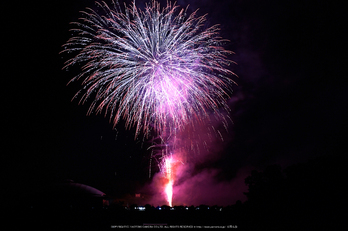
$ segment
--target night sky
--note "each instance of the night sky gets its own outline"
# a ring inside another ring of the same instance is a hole
[[[230,68],[239,76],[232,79],[239,84],[233,86],[233,93],[229,102],[233,123],[229,127],[222,143],[217,141],[210,154],[201,156],[184,167],[187,175],[178,187],[181,191],[187,189],[197,194],[185,199],[187,204],[213,204],[228,205],[247,198],[243,194],[247,189],[243,181],[253,169],[260,170],[271,164],[280,164],[283,168],[296,163],[302,163],[322,155],[333,155],[344,148],[347,125],[347,95],[346,74],[343,70],[348,60],[342,45],[345,28],[343,7],[327,1],[297,1],[193,0],[179,0],[178,4],[185,7],[190,3],[190,9],[200,8],[199,15],[207,13],[208,25],[220,24],[222,36],[231,41],[224,47],[235,52],[232,58],[237,64]],[[94,7],[94,0],[59,0],[53,1],[20,2],[11,8],[11,15],[6,18],[5,37],[10,40],[3,44],[8,55],[3,71],[3,84],[5,108],[3,106],[5,145],[3,149],[5,166],[2,176],[8,185],[5,190],[8,194],[19,196],[50,183],[69,179],[92,186],[118,199],[138,192],[150,193],[153,181],[148,179],[149,163],[148,143],[138,139],[134,140],[134,131],[124,129],[122,122],[114,129],[108,118],[103,115],[86,116],[89,104],[78,106],[78,100],[70,101],[80,87],[80,81],[67,86],[68,81],[74,76],[74,71],[62,71],[65,56],[60,54],[61,47],[71,35],[69,22],[76,21],[84,7]],[[198,195],[202,190],[207,193]]]

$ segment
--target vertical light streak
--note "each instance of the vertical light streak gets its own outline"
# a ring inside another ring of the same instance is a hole
[[[170,207],[172,207],[173,191],[174,176],[173,175],[173,161],[172,157],[167,157],[165,160],[165,176],[167,180],[167,182],[165,186],[165,191],[168,203]]]

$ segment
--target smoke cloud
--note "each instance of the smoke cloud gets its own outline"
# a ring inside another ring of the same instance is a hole
[[[247,191],[247,187],[244,182],[244,180],[250,172],[250,168],[243,168],[238,170],[236,177],[227,181],[223,181],[219,180],[219,174],[221,174],[221,170],[214,168],[205,169],[196,174],[193,164],[185,164],[178,167],[177,172],[177,177],[173,189],[173,206],[177,205],[192,206],[190,205],[198,206],[202,204],[213,206],[213,205],[224,206],[233,205],[238,200],[245,201],[247,197],[242,193]],[[167,204],[165,197],[163,184],[164,178],[160,172],[154,176],[152,183],[142,189],[148,194],[151,194],[151,198],[146,203],[155,206],[159,206]]]
[[[173,190],[173,205],[196,206],[203,204],[211,206],[215,205],[222,206],[234,205],[237,200],[245,201],[247,197],[242,193],[247,191],[247,187],[243,181],[249,174],[251,168],[246,167],[240,168],[238,165],[221,167],[221,158],[227,154],[223,151],[229,143],[233,140],[233,133],[227,130],[222,122],[217,120],[212,119],[206,124],[203,123],[194,127],[187,127],[185,131],[178,134],[177,141],[183,148],[178,151],[174,151],[173,157],[176,162],[173,168],[175,176]],[[167,180],[162,173],[157,173],[153,178],[151,183],[145,186],[141,191],[148,195],[151,195],[145,203],[155,206],[159,206],[167,204],[164,186]],[[231,172],[231,168],[235,174],[228,176]],[[198,147],[195,151],[189,147]],[[233,126],[231,122],[228,127]],[[228,154],[233,156],[233,153]]]

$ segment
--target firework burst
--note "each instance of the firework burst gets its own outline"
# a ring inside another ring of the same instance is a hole
[[[124,5],[123,10],[117,1],[112,1],[111,9],[105,2],[96,2],[102,13],[89,8],[82,12],[83,16],[77,22],[71,23],[76,27],[72,30],[74,34],[63,46],[63,52],[75,53],[74,57],[68,60],[64,68],[76,65],[81,67],[81,72],[68,83],[81,79],[83,87],[73,98],[81,96],[80,103],[85,103],[88,98],[94,98],[87,113],[100,113],[105,109],[105,115],[110,114],[110,120],[115,126],[122,118],[126,123],[126,127],[136,127],[135,137],[142,133],[147,137],[153,130],[160,141],[154,142],[150,148],[161,150],[153,154],[167,182],[164,189],[169,205],[172,206],[173,189],[176,165],[179,161],[173,161],[173,155],[183,155],[181,150],[190,146],[193,151],[192,141],[184,141],[182,134],[189,130],[195,131],[195,126],[205,124],[213,118],[227,124],[225,113],[221,113],[221,109],[229,111],[226,101],[233,81],[229,77],[234,74],[227,68],[232,62],[227,58],[233,52],[225,50],[222,46],[226,41],[219,36],[219,27],[215,25],[211,27],[205,27],[206,16],[197,16],[197,10],[187,17],[187,10],[169,2],[162,9],[157,1],[153,0],[142,10],[136,7],[135,2],[130,6]],[[151,153],[150,166],[150,176],[151,172]]]
[[[101,14],[89,8],[82,12],[83,16],[78,22],[74,22],[74,35],[63,46],[63,52],[76,53],[74,57],[68,60],[64,68],[78,64],[82,66],[80,74],[74,77],[71,81],[83,79],[83,87],[75,96],[82,94],[80,102],[84,103],[88,98],[93,97],[88,113],[101,113],[105,108],[105,115],[110,112],[110,119],[115,126],[121,119],[125,119],[127,127],[136,126],[136,137],[142,132],[147,135],[152,129],[158,134],[169,129],[171,133],[181,129],[188,124],[209,118],[209,114],[214,114],[217,118],[223,117],[218,108],[228,109],[226,102],[232,80],[228,77],[233,74],[228,68],[232,61],[227,58],[233,52],[223,49],[222,44],[227,41],[219,37],[219,27],[215,25],[206,29],[204,24],[206,16],[197,16],[197,11],[186,17],[187,9],[181,9],[176,5],[168,2],[166,7],[161,8],[159,2],[153,1],[142,10],[136,7],[135,2],[129,6],[124,5],[124,11],[117,1],[113,1],[111,9],[105,2],[96,3],[102,10]]]

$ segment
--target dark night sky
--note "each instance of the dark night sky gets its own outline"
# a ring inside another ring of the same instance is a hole
[[[342,46],[344,23],[343,7],[327,1],[260,1],[226,0],[202,1],[179,0],[178,4],[185,6],[188,2],[192,9],[200,8],[199,14],[208,13],[208,24],[221,24],[221,35],[232,41],[225,47],[237,53],[231,58],[239,64],[232,69],[239,77],[234,79],[239,85],[233,87],[234,93],[229,101],[233,123],[222,147],[213,154],[218,158],[204,159],[195,167],[196,171],[190,180],[205,176],[208,180],[200,186],[209,188],[219,185],[224,189],[231,190],[231,199],[221,203],[234,203],[245,189],[242,182],[252,168],[261,170],[271,164],[280,164],[284,167],[299,162],[303,162],[321,155],[331,155],[343,147],[347,126],[347,87],[343,68],[348,60]],[[9,184],[7,191],[18,195],[51,182],[68,179],[93,186],[109,194],[120,196],[137,192],[148,183],[148,159],[147,144],[133,139],[134,133],[118,126],[118,133],[103,115],[86,116],[88,105],[78,105],[78,100],[70,101],[80,86],[76,83],[66,86],[73,73],[61,70],[65,59],[59,53],[61,46],[70,36],[69,22],[76,20],[80,15],[78,11],[93,5],[94,1],[78,0],[21,2],[11,8],[13,12],[5,29],[10,42],[2,44],[9,53],[3,76],[10,84],[3,85],[6,92],[4,114],[6,144],[4,149],[5,167],[2,175]]]

